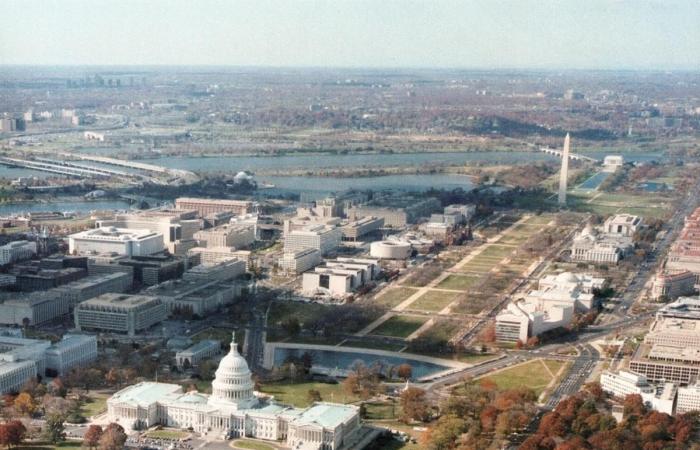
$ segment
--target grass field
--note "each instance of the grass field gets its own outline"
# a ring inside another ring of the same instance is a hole
[[[107,396],[93,393],[90,397],[90,401],[84,403],[80,408],[80,414],[87,418],[88,418],[106,411],[107,407],[106,404]]]
[[[192,336],[192,341],[197,342],[209,339],[216,340],[227,343],[231,341],[231,330],[227,330],[220,328],[214,328],[210,327],[199,332]]]
[[[344,391],[341,384],[334,384],[313,382],[291,383],[275,383],[265,384],[261,386],[261,392],[274,396],[277,401],[297,407],[303,408],[308,406],[312,403],[308,397],[309,390],[318,390],[323,401],[342,403],[356,402],[358,398],[354,396],[348,396]]]
[[[454,292],[450,292],[429,290],[413,302],[409,307],[409,309],[419,310],[431,312],[439,312],[447,306],[453,301],[454,301],[459,294]]]
[[[444,319],[440,319],[435,322],[433,326],[421,334],[421,336],[434,342],[449,341],[464,324],[465,321]]]
[[[164,430],[155,430],[147,432],[146,435],[147,437],[156,439],[177,440],[187,437],[189,433],[181,431],[175,430]]]
[[[428,319],[424,317],[416,316],[404,316],[398,315],[392,317],[384,322],[372,332],[372,334],[399,337],[405,338],[423,325]]]
[[[494,244],[489,246],[482,252],[477,256],[484,257],[491,257],[495,258],[502,259],[509,255],[513,252],[514,248],[510,246],[505,246]]]
[[[405,300],[416,292],[416,289],[404,287],[399,287],[395,288],[386,289],[377,297],[376,297],[374,302],[379,305],[384,306],[388,308],[392,308],[396,306]]]
[[[231,442],[231,447],[234,448],[253,450],[274,450],[277,448],[262,442],[245,439],[239,439]]]
[[[447,289],[462,290],[467,290],[476,283],[479,279],[479,277],[473,276],[450,275],[442,281],[437,285],[437,288]]]
[[[401,407],[398,401],[394,404],[387,402],[368,402],[364,403],[366,413],[365,420],[380,420],[395,419],[401,416]]]
[[[502,390],[524,387],[532,389],[538,397],[548,384],[552,381],[553,377],[550,372],[555,375],[564,362],[553,360],[535,360],[522,364],[518,365],[479,379],[477,380],[491,380]]]
[[[277,325],[287,318],[295,317],[303,324],[312,321],[321,314],[321,313],[326,307],[323,305],[315,303],[309,303],[276,301],[271,305],[268,321],[271,324]]]

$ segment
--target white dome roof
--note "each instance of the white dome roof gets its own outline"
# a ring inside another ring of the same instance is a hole
[[[215,373],[215,378],[212,383],[212,395],[210,399],[210,403],[235,407],[242,406],[249,407],[251,403],[255,402],[253,391],[254,386],[248,365],[244,357],[239,354],[234,334],[232,338],[230,351],[221,361]]]

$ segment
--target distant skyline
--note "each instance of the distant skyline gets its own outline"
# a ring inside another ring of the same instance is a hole
[[[506,68],[539,69],[599,69],[700,70],[700,1],[694,0],[377,0],[252,0],[87,0],[35,1],[3,0],[0,18],[0,64],[53,65],[213,65],[292,67],[439,68],[491,69]]]

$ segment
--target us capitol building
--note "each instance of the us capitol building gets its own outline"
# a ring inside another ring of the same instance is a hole
[[[301,409],[279,404],[269,399],[257,396],[247,362],[238,352],[234,335],[230,351],[221,361],[215,374],[211,395],[194,392],[185,393],[180,385],[154,382],[144,382],[122,389],[107,400],[109,421],[120,423],[125,429],[144,428],[159,424],[164,426],[187,429],[218,438],[235,437],[246,437],[283,442],[293,449],[306,450],[334,450],[344,448],[361,439],[359,410],[357,406],[318,402],[305,409]]]

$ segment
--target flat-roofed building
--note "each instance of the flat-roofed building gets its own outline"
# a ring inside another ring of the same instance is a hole
[[[293,230],[286,234],[284,238],[284,252],[294,252],[309,248],[316,248],[322,255],[326,255],[336,250],[341,242],[342,234],[340,229],[336,227],[327,225],[314,225],[301,230]]]
[[[608,155],[604,157],[603,164],[603,170],[606,172],[615,172],[624,165],[624,157],[620,155]]]
[[[700,411],[700,382],[695,383],[685,387],[678,388],[676,407],[676,414],[683,414],[695,411]]]
[[[455,204],[444,207],[443,212],[446,215],[453,215],[457,214],[461,216],[458,220],[457,224],[465,224],[469,222],[476,212],[476,206],[470,204],[468,205]]]
[[[343,240],[350,241],[356,241],[360,238],[379,230],[384,226],[384,218],[370,217],[364,217],[358,220],[349,222],[341,227],[342,236]]]
[[[188,250],[188,257],[198,257],[201,264],[214,264],[235,259],[246,261],[246,268],[250,269],[252,251],[246,250],[236,250],[230,247],[216,247],[210,248],[200,247],[196,247]]]
[[[155,233],[147,229],[133,229],[110,227],[102,227],[76,233],[69,236],[69,253],[74,254],[87,254],[114,253],[129,256],[146,256],[165,251],[164,238],[161,233]]]
[[[293,274],[299,274],[319,265],[323,259],[318,249],[312,248],[307,248],[294,252],[285,252],[278,262],[280,269],[286,273]]]
[[[695,274],[687,270],[683,270],[675,273],[670,273],[666,271],[660,271],[656,276],[653,281],[651,292],[651,297],[657,300],[662,298],[673,299],[681,296],[694,294],[697,277]]]
[[[203,340],[186,349],[176,352],[175,358],[176,364],[179,368],[199,367],[200,362],[206,359],[210,359],[217,355],[221,352],[221,343],[216,340]]]
[[[508,304],[505,310],[501,311],[496,317],[495,331],[497,340],[503,342],[520,342],[525,343],[529,337],[537,336],[547,331],[566,326],[571,322],[574,312],[573,304],[537,303],[525,300],[518,300]]]
[[[71,307],[83,301],[100,295],[106,293],[121,293],[125,292],[131,288],[133,283],[133,276],[125,272],[117,272],[101,275],[89,276],[80,280],[62,286],[55,289],[64,297],[67,298]]]
[[[14,295],[13,298],[7,299],[0,303],[0,323],[4,324],[24,325],[27,320],[29,325],[40,325],[54,320],[69,314],[71,306],[71,300],[54,289],[43,292],[35,292],[18,296]]]
[[[676,395],[678,391],[678,386],[673,383],[663,383],[657,386],[650,384],[644,375],[622,370],[617,373],[609,371],[604,371],[601,376],[601,386],[604,391],[609,393],[616,397],[623,399],[628,395],[637,394],[641,396],[644,403],[650,408],[671,415],[675,413],[675,407]]]
[[[213,280],[199,279],[195,280],[171,280],[148,289],[143,293],[156,296],[166,305],[168,313],[176,315],[183,313],[190,313],[202,317],[232,303],[235,298],[239,295],[242,287],[239,283],[223,283]]]
[[[194,234],[202,228],[203,224],[202,220],[197,218],[197,212],[193,210],[188,211],[184,210],[160,209],[135,213],[117,214],[114,219],[97,221],[97,227],[115,227],[119,229],[146,229],[152,232],[162,234],[165,245],[169,252],[173,254],[184,254],[188,248],[195,247]]]
[[[213,264],[200,264],[186,271],[183,275],[183,280],[227,281],[237,278],[245,274],[246,270],[246,262],[238,259],[232,259]]]
[[[700,320],[668,317],[664,317],[655,320],[650,327],[650,330],[644,338],[645,343],[653,345],[657,344],[681,347],[700,347]]]
[[[227,247],[238,249],[247,248],[255,242],[255,226],[248,224],[225,224],[217,227],[199,231],[194,236],[198,243],[198,246],[210,248]]]
[[[377,260],[363,260],[351,258],[338,258],[337,260],[331,261],[326,261],[325,266],[316,267],[313,271],[305,272],[302,278],[302,291],[307,295],[314,295],[318,293],[328,294],[333,297],[340,298],[345,297],[357,289],[374,279],[380,270]]]
[[[49,269],[38,269],[35,267],[22,268],[16,275],[15,283],[19,290],[26,292],[43,291],[57,287],[81,279],[87,275],[87,271],[81,268],[75,268],[71,267],[53,270]]]
[[[0,265],[5,265],[15,263],[15,262],[30,259],[36,255],[36,249],[37,251],[36,243],[24,240],[19,240],[0,246]]]
[[[370,255],[375,258],[384,259],[393,259],[398,260],[407,259],[411,256],[412,250],[412,246],[408,241],[390,240],[386,240],[382,241],[378,241],[370,243]]]
[[[383,218],[385,227],[396,228],[404,228],[407,224],[407,214],[405,210],[397,208],[364,206],[355,206],[357,207],[352,207],[347,210],[348,220],[355,221],[365,217],[372,217]]]
[[[96,336],[72,334],[64,335],[62,339],[47,349],[45,353],[46,357],[46,368],[47,372],[52,371],[57,375],[64,375],[71,369],[78,367],[87,367],[97,359],[97,341]]]
[[[189,210],[196,210],[201,217],[221,212],[232,212],[236,215],[241,215],[256,212],[257,208],[257,204],[252,201],[244,200],[212,199],[182,197],[176,199],[175,203],[176,209]]]
[[[158,297],[143,295],[109,294],[105,294],[83,302],[76,306],[74,312],[76,330],[91,330],[120,333],[125,333],[131,336],[165,320],[167,313],[166,306]]]
[[[627,214],[617,214],[608,218],[603,225],[603,233],[609,236],[633,237],[635,233],[641,229],[643,225],[642,219],[638,216]]]
[[[0,361],[0,394],[16,393],[20,391],[27,381],[37,376],[37,365],[35,361],[31,360],[27,360],[23,361],[12,362],[4,361]]]

